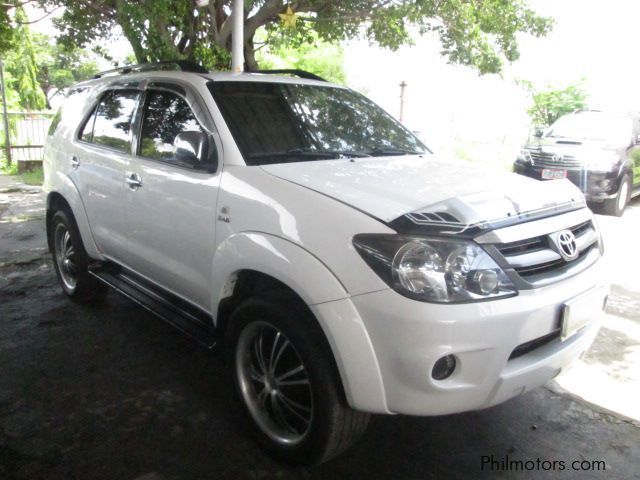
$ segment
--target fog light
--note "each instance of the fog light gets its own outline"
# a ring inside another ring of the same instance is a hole
[[[611,180],[609,179],[605,179],[598,182],[601,189],[602,188],[604,190],[608,189],[611,185]]]
[[[471,276],[469,283],[472,290],[483,295],[488,295],[494,292],[498,284],[498,278],[497,273],[493,270],[476,270]]]
[[[432,377],[436,380],[443,380],[447,378],[452,374],[456,367],[456,360],[455,356],[451,355],[447,355],[437,360],[433,367],[432,372]]]

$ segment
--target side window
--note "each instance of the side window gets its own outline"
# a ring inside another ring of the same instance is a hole
[[[136,106],[139,98],[139,91],[110,91],[105,94],[98,105],[95,114],[90,117],[81,134],[81,139],[88,141],[95,144],[102,145],[129,153],[131,145],[131,125]],[[92,136],[89,132],[93,123]]]
[[[50,136],[54,134],[61,120],[61,111],[62,109],[60,107],[50,123],[47,135]]]
[[[167,161],[174,160],[174,142],[178,134],[186,132],[204,132],[186,101],[174,93],[162,91],[148,91],[143,114],[139,155],[149,158]]]
[[[94,122],[95,124],[96,107],[94,107],[92,112],[86,121],[80,133],[79,138],[84,141],[88,142],[92,141]]]

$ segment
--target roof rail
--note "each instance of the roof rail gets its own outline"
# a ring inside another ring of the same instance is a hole
[[[194,62],[186,60],[173,60],[169,61],[162,61],[158,62],[129,65],[97,73],[93,78],[96,79],[108,75],[123,74],[146,71],[171,70],[179,70],[187,72],[200,73],[210,73],[204,67]],[[167,67],[174,67],[172,68],[165,68]]]
[[[301,78],[316,80],[327,82],[327,80],[315,74],[299,69],[274,69],[272,70],[260,70],[248,71],[247,73],[275,74],[288,74],[300,77]]]

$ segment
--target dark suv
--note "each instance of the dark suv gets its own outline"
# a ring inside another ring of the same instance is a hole
[[[544,131],[537,129],[522,150],[514,164],[514,172],[536,179],[544,180],[568,178],[582,190],[591,207],[606,214],[621,216],[631,197],[640,194],[640,117],[631,115],[618,115],[595,111],[581,111],[561,117],[550,127]]]

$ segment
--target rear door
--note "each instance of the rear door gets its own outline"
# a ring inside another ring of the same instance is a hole
[[[215,216],[220,174],[192,167],[178,161],[174,155],[174,142],[178,134],[185,132],[205,132],[211,140],[210,148],[216,149],[210,126],[206,127],[202,117],[204,110],[183,88],[169,88],[151,87],[146,90],[140,114],[136,156],[129,161],[126,168],[126,177],[136,179],[139,184],[127,185],[125,198],[128,241],[126,264],[135,271],[157,284],[205,309],[209,310],[212,261],[215,247]],[[193,111],[199,112],[199,119]]]
[[[131,155],[132,143],[132,123],[142,92],[135,90],[109,90],[104,92],[79,131],[75,148],[71,155],[71,161],[75,169],[71,176],[78,188],[87,213],[93,236],[98,249],[107,256],[117,260],[121,259],[125,253],[127,246],[124,210],[125,167]]]
[[[636,187],[640,187],[640,118],[635,117],[633,120],[634,129],[633,127],[633,145],[629,152],[629,157],[632,163],[633,175],[633,185]]]

